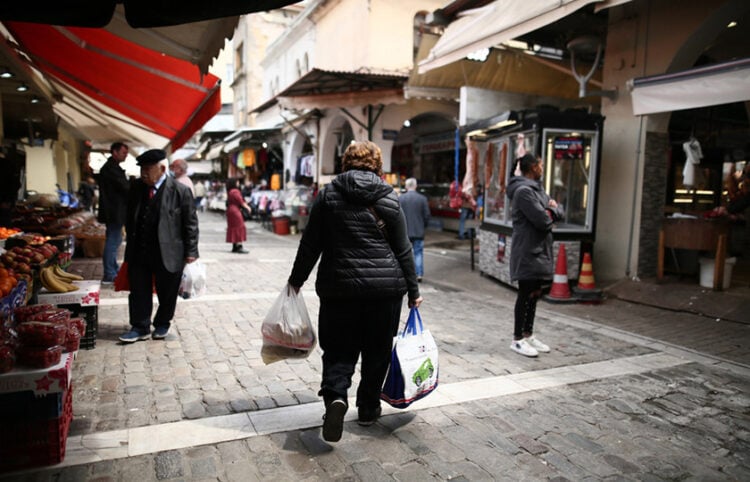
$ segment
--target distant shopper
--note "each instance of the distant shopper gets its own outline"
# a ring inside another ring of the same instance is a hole
[[[122,232],[126,219],[127,200],[129,189],[129,181],[124,170],[119,165],[126,160],[128,153],[128,146],[120,142],[114,142],[110,148],[111,155],[101,169],[99,175],[99,198],[98,221],[106,226],[106,237],[103,255],[103,284],[112,284],[119,268],[117,261],[117,252],[122,242]]]
[[[406,218],[407,228],[407,235],[412,245],[414,256],[417,280],[421,282],[424,275],[424,267],[423,256],[425,229],[428,225],[430,218],[430,211],[428,202],[426,197],[417,191],[417,181],[414,177],[406,180],[405,185],[407,192],[399,197],[399,202]]]
[[[513,338],[511,349],[520,354],[531,357],[537,356],[539,352],[549,352],[550,348],[534,336],[533,327],[537,302],[542,292],[542,281],[551,279],[554,271],[553,260],[553,243],[552,224],[563,217],[563,210],[545,193],[540,182],[543,173],[542,160],[528,153],[518,160],[518,166],[522,175],[512,177],[508,184],[507,195],[512,203],[512,246],[510,260],[510,273],[512,281],[518,281],[518,292],[514,312],[515,318]]]
[[[466,222],[468,220],[474,219],[475,217],[477,205],[476,201],[473,196],[469,193],[463,191],[461,192],[462,202],[459,216],[458,239],[462,240],[467,239],[471,236],[465,228]]]
[[[229,179],[226,181],[227,203],[226,215],[227,221],[226,243],[232,243],[232,253],[246,254],[249,252],[244,249],[242,244],[247,238],[247,232],[243,215],[241,210],[244,209],[250,213],[251,209],[245,201],[240,191],[238,179]]]
[[[196,209],[201,209],[199,210],[204,211],[203,202],[204,197],[205,199],[206,193],[206,189],[205,184],[201,181],[197,181],[194,186],[195,198]]]
[[[95,195],[96,186],[95,181],[91,176],[81,181],[77,193],[80,205],[84,210],[88,211],[92,211]]]
[[[320,258],[316,281],[316,292],[320,298],[319,321],[319,339],[323,354],[323,367],[320,393],[326,408],[322,432],[325,441],[335,442],[341,439],[344,418],[348,408],[347,395],[358,360],[361,354],[361,377],[356,396],[360,426],[373,425],[381,414],[380,394],[390,362],[393,339],[397,332],[403,298],[408,292],[408,307],[419,306],[422,301],[416,276],[411,245],[407,237],[406,222],[394,189],[382,180],[382,156],[380,148],[371,141],[350,143],[342,157],[342,172],[323,188],[313,202],[307,226],[303,233],[288,284],[298,291]]]
[[[127,262],[130,291],[128,299],[130,330],[119,337],[120,342],[130,343],[151,338],[159,340],[167,337],[174,315],[179,288],[185,264],[194,262],[199,257],[198,248],[199,228],[192,194],[188,188],[167,175],[168,163],[165,150],[151,149],[136,157],[141,169],[141,178],[134,181],[127,204],[127,239],[125,258]],[[154,287],[160,304],[152,320]]]
[[[194,198],[195,196],[195,189],[192,181],[188,175],[188,167],[187,162],[183,159],[175,159],[170,166],[170,170],[174,175],[175,179],[189,188]]]

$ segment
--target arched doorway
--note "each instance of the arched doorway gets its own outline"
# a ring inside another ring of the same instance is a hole
[[[321,173],[327,175],[334,175],[341,173],[341,159],[346,148],[351,142],[355,140],[353,130],[348,120],[341,115],[332,121],[323,140],[321,151]]]
[[[405,122],[394,143],[392,150],[392,172],[397,173],[402,180],[408,177],[416,177],[421,184],[440,185],[445,184],[446,188],[454,178],[455,152],[455,122],[443,114],[428,112],[417,115]],[[459,158],[464,159],[466,154],[462,143]],[[460,161],[460,170],[459,177],[463,175],[465,168]]]

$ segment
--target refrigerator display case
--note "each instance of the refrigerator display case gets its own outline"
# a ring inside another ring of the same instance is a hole
[[[512,207],[506,192],[509,179],[516,174],[516,159],[529,152],[542,158],[544,169],[542,183],[545,190],[565,210],[564,218],[556,224],[553,230],[555,256],[558,252],[560,242],[566,245],[568,274],[569,279],[577,279],[582,248],[589,249],[594,242],[598,184],[603,117],[579,111],[555,111],[533,110],[504,113],[502,122],[491,123],[485,128],[472,126],[466,135],[487,144],[482,168],[485,185],[483,219],[478,232],[480,248],[479,265],[480,273],[489,275],[503,282],[511,284],[508,262],[512,248]]]

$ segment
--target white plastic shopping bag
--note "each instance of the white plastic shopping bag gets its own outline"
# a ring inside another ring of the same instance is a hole
[[[287,284],[283,289],[263,321],[262,328],[262,336],[263,342],[261,353],[264,363],[268,364],[288,358],[306,358],[316,346],[316,337],[302,294],[295,291],[291,286]]]
[[[415,401],[425,397],[438,386],[438,350],[435,342],[428,329],[424,329],[421,317],[417,308],[412,308],[404,330],[395,339],[391,362],[381,394],[381,398],[394,408],[405,408]]]
[[[204,264],[199,261],[195,261],[185,265],[179,289],[179,295],[185,299],[198,297],[205,294],[207,288],[206,283],[206,269]]]

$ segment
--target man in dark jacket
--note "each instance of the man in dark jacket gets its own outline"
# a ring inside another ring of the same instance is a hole
[[[543,281],[551,279],[554,271],[553,262],[553,243],[552,224],[563,217],[563,210],[545,193],[540,182],[543,173],[542,160],[530,154],[526,154],[518,160],[521,175],[512,177],[508,184],[507,195],[512,204],[512,216],[513,228],[510,261],[511,280],[518,281],[519,288],[514,312],[515,318],[512,350],[525,356],[534,357],[540,352],[549,352],[550,348],[533,336],[533,326],[537,301],[541,294]]]
[[[126,160],[128,153],[128,146],[120,142],[114,142],[110,149],[111,155],[101,169],[99,175],[99,200],[98,221],[106,225],[106,239],[103,254],[103,283],[108,285],[112,283],[118,271],[117,252],[122,242],[122,230],[125,223],[129,183],[125,172],[119,165]]]
[[[410,178],[406,180],[405,185],[407,192],[400,197],[399,202],[406,218],[408,238],[412,244],[414,256],[417,279],[421,282],[424,274],[423,251],[425,230],[428,225],[430,218],[430,214],[429,205],[426,197],[417,191],[417,182],[415,178]]]
[[[125,253],[130,288],[129,303],[129,318],[131,330],[119,337],[120,341],[127,343],[148,339],[164,339],[168,334],[174,314],[180,284],[185,264],[194,262],[198,257],[198,223],[193,196],[189,188],[167,175],[168,164],[164,150],[152,149],[138,156],[137,160],[141,168],[141,178],[135,181],[130,190],[127,207],[127,241]],[[152,293],[154,287],[160,303],[153,321],[154,331],[151,335]]]
[[[334,442],[340,440],[347,407],[347,394],[358,358],[362,355],[361,378],[356,397],[360,425],[371,426],[381,414],[380,394],[389,364],[393,338],[397,333],[403,296],[408,293],[408,307],[418,307],[422,301],[416,276],[411,245],[407,237],[406,222],[397,197],[391,186],[382,181],[382,161],[380,149],[373,142],[365,141],[350,144],[342,159],[343,173],[322,189],[314,201],[288,283],[298,291],[320,257],[315,290],[320,298],[319,323],[319,339],[323,354],[323,370],[320,394],[324,399],[326,410],[323,428],[323,439]]]

